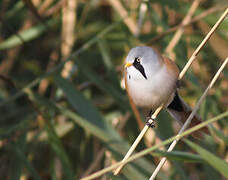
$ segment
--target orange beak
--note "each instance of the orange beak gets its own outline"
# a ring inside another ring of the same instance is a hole
[[[132,63],[126,63],[124,67],[125,68],[129,67],[133,65]]]

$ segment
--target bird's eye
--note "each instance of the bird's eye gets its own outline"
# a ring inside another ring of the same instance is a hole
[[[137,57],[135,59],[136,62],[140,63],[140,59],[141,58]]]

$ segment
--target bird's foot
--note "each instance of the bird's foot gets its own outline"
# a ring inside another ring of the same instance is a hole
[[[153,128],[155,127],[155,120],[150,117],[146,117],[147,122],[146,123],[147,126]]]

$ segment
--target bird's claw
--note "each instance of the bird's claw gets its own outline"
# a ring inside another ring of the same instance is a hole
[[[147,119],[146,125],[149,127],[154,128],[155,127],[155,123],[154,119],[153,119],[150,117],[145,118]]]

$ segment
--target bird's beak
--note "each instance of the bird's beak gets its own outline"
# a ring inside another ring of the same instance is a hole
[[[129,67],[133,65],[132,63],[126,63],[124,67],[125,68]]]

